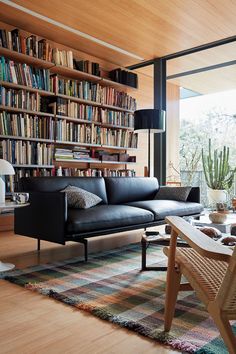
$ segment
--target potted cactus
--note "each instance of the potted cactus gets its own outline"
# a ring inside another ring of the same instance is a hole
[[[202,159],[203,169],[207,185],[209,188],[209,192],[208,194],[209,200],[212,204],[221,203],[225,203],[227,200],[227,192],[232,186],[236,169],[232,169],[229,164],[229,147],[224,146],[223,150],[219,151],[216,149],[212,151],[211,139],[209,139],[209,143],[208,154],[205,154],[202,148]]]

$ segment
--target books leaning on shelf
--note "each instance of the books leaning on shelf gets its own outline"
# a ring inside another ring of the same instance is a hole
[[[11,140],[2,140],[0,143],[0,157],[8,161],[12,164],[21,165],[52,165],[53,150],[52,146],[45,143],[39,143],[35,142],[25,141],[17,140],[19,141]]]
[[[31,138],[45,139],[54,140],[54,127],[55,123],[52,117],[42,117],[34,116],[27,114],[15,114],[4,112],[0,112],[0,135],[5,136],[14,136],[18,137]]]
[[[52,51],[53,62],[57,65],[65,66],[70,68],[73,69],[73,53],[72,51],[60,50],[58,48],[54,48]]]
[[[36,35],[31,35],[27,38],[21,35],[19,30],[15,29],[11,31],[8,31],[4,29],[0,29],[0,46],[8,49],[16,51],[20,53],[35,57],[44,60],[48,61],[52,61],[52,49],[49,43],[44,39],[39,39]]]
[[[62,175],[67,176],[89,177],[135,177],[135,170],[119,169],[110,169],[104,168],[106,169],[89,169],[67,168],[62,168]]]
[[[101,141],[100,126],[96,126],[89,124],[90,125],[84,124],[79,124],[71,122],[65,121],[67,120],[58,120],[56,123],[56,139],[57,141],[66,142],[70,142],[92,144],[101,144]]]
[[[43,90],[50,91],[50,82],[49,78],[50,78],[49,70],[45,69],[41,69],[29,66],[30,65],[15,62],[4,57],[0,57],[0,81],[5,81],[16,84],[27,86],[34,88]]]

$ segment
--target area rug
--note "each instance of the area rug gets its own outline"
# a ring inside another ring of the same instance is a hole
[[[16,270],[3,277],[8,281],[23,286],[28,289],[50,297],[81,310],[87,311],[93,315],[134,331],[153,340],[167,344],[186,353],[224,354],[228,353],[212,320],[196,297],[192,292],[182,292],[179,296],[171,332],[167,334],[163,332],[163,322],[165,291],[165,282],[166,272],[148,271],[140,272],[141,254],[140,245],[135,244],[117,249],[90,255],[88,262],[84,262],[82,258],[74,258],[66,261],[29,267],[23,270]],[[153,264],[164,257],[161,248],[153,246],[148,249],[148,262]]]

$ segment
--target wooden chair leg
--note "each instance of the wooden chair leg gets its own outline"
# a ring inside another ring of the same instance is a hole
[[[219,313],[214,311],[209,311],[209,312],[213,319],[220,332],[221,335],[228,349],[230,354],[236,354],[236,337],[233,332],[232,328],[228,319],[224,317]]]
[[[165,331],[170,331],[171,326],[175,311],[175,307],[181,279],[181,274],[180,272],[175,270],[176,269],[168,269],[169,274],[166,286],[166,294],[165,307],[164,328]]]

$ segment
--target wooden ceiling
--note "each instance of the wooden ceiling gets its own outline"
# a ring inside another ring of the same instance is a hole
[[[10,7],[6,0],[0,1],[0,20],[11,24],[61,43],[75,48],[121,66],[125,66],[143,61],[136,58],[131,54],[147,60],[152,59],[235,35],[236,31],[236,1],[228,0],[90,0],[15,0],[11,2],[70,27],[117,47],[130,53],[120,52],[71,33],[62,28],[14,8]],[[223,51],[221,47],[194,54],[190,56],[169,61],[168,66],[168,76],[178,73],[231,60],[235,60],[236,44],[227,45]],[[175,84],[179,84],[181,80],[175,80]],[[184,81],[189,84],[189,77]]]

